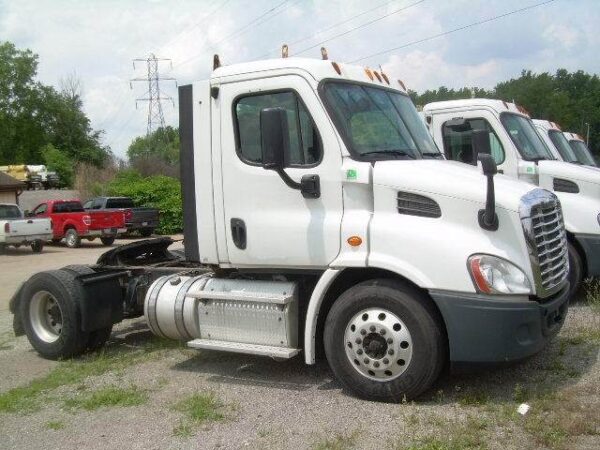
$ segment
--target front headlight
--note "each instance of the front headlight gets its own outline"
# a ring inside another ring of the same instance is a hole
[[[475,286],[479,292],[487,294],[528,294],[532,293],[531,285],[527,277],[523,271],[515,265],[508,261],[498,257],[480,254],[481,255],[472,255],[468,260],[468,267]]]

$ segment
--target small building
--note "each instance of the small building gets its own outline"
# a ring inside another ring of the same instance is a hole
[[[18,204],[18,197],[23,191],[26,187],[26,184],[10,176],[3,172],[0,172],[0,203],[13,203]]]

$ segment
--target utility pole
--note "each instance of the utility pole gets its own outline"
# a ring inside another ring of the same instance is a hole
[[[147,66],[147,77],[141,77],[130,79],[130,86],[133,90],[133,82],[146,82],[148,85],[148,90],[143,96],[136,99],[136,110],[139,102],[148,102],[147,136],[151,136],[152,132],[165,127],[162,105],[161,101],[166,100],[170,101],[174,107],[174,101],[172,97],[160,91],[160,81],[177,81],[173,77],[161,77],[159,73],[159,63],[162,61],[168,61],[172,67],[171,60],[166,58],[157,58],[154,54],[150,54],[147,58],[139,58],[133,59],[133,63],[134,71],[136,68],[135,62],[144,62]]]

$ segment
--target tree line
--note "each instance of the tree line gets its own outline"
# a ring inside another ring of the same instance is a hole
[[[498,83],[493,89],[473,88],[450,89],[443,86],[433,90],[429,90],[419,93],[413,91],[409,92],[416,105],[423,106],[429,102],[470,98],[475,97],[493,98],[516,103],[524,107],[530,114],[532,118],[550,120],[560,125],[563,131],[570,131],[580,134],[585,140],[589,123],[589,139],[590,149],[596,153],[600,153],[600,79],[597,75],[593,75],[580,71],[570,72],[565,69],[559,69],[553,74],[548,72],[540,73],[534,73],[529,70],[523,70],[519,77]]]

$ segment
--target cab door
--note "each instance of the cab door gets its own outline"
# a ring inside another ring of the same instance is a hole
[[[219,94],[221,129],[221,161],[224,221],[228,261],[233,267],[273,267],[324,268],[335,259],[340,250],[340,227],[343,209],[340,170],[342,162],[340,147],[329,121],[314,90],[304,78],[295,74],[256,80],[221,84]],[[287,116],[289,139],[289,149],[285,173],[298,183],[304,175],[315,175],[320,181],[319,198],[304,198],[301,192],[288,186],[276,171],[265,169],[262,164],[260,121],[260,110],[274,107],[284,108]]]

